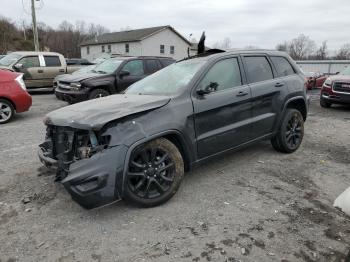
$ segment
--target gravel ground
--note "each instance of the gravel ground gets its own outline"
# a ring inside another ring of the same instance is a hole
[[[334,199],[350,185],[349,167],[350,159],[350,108],[340,106],[329,109],[319,108],[317,94],[313,94],[310,112],[305,128],[305,138],[301,148],[295,154],[287,155],[275,152],[268,142],[259,143],[236,153],[232,153],[211,161],[186,175],[178,193],[167,203],[159,207],[147,209],[136,208],[121,202],[101,209],[87,211],[78,206],[60,184],[54,183],[50,172],[42,167],[36,156],[37,145],[43,140],[44,134],[43,116],[48,112],[67,104],[56,100],[52,94],[37,95],[33,96],[33,106],[30,112],[19,115],[10,123],[0,127],[0,261],[194,261],[345,261],[350,245],[350,218],[332,206]]]

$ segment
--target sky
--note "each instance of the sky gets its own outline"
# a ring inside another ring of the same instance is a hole
[[[232,48],[240,48],[250,46],[256,46],[262,48],[275,48],[276,44],[295,38],[300,34],[306,34],[319,45],[326,39],[329,50],[336,50],[344,44],[350,42],[350,0],[262,0],[164,0],[79,0],[40,0],[37,4],[37,20],[55,28],[64,20],[74,23],[78,20],[102,25],[113,31],[118,31],[122,28],[129,27],[133,29],[164,25],[170,25],[188,39],[191,33],[198,41],[203,30],[206,32],[207,40],[206,45],[211,46],[227,37],[231,40]],[[9,18],[14,22],[19,22],[25,20],[30,24],[30,0],[0,0],[0,15]]]

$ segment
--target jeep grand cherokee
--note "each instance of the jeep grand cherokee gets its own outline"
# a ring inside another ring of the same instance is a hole
[[[209,53],[201,56],[176,63],[130,86],[124,94],[115,95],[66,107],[49,113],[44,121],[47,126],[46,141],[40,145],[39,156],[44,165],[57,168],[56,179],[60,181],[79,204],[86,208],[93,208],[124,199],[146,207],[158,205],[170,199],[176,192],[184,176],[184,172],[214,156],[263,140],[269,139],[277,151],[288,153],[296,151],[302,142],[304,131],[304,122],[307,116],[308,102],[304,85],[304,77],[297,65],[284,52],[270,51],[236,51],[213,54]]]

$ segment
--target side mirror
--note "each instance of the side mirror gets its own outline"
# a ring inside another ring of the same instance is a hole
[[[339,71],[334,74],[338,75],[340,72]]]
[[[19,64],[16,64],[13,66],[16,71],[19,71],[23,69],[24,68],[23,64],[17,63]]]
[[[198,89],[197,92],[198,95],[203,95],[208,94],[212,92],[216,91],[219,85],[217,82],[212,82],[203,89]]]
[[[130,72],[126,71],[122,71],[119,73],[119,77],[122,78],[126,76],[130,75]]]

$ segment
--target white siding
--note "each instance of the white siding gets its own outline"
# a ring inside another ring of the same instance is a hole
[[[142,55],[147,56],[158,56],[171,57],[177,60],[183,59],[183,58],[187,57],[187,50],[190,45],[170,29],[166,29],[162,31],[147,38],[142,41]],[[160,45],[165,45],[165,53],[163,54],[160,53]],[[175,46],[175,54],[170,54],[170,46]]]
[[[85,46],[81,47],[81,57],[89,60],[93,60],[100,57],[106,56],[106,57],[112,54],[115,55],[121,55],[140,56],[141,54],[141,43],[139,42],[130,42],[129,45],[129,53],[125,53],[125,44],[127,43],[117,43],[111,44],[111,53],[108,53],[108,44],[104,44],[105,48],[105,52],[103,54],[102,51],[102,44],[100,45],[91,45],[89,46],[90,50],[89,54],[87,54],[87,47]]]
[[[111,53],[108,53],[108,44],[104,44],[105,48],[105,53],[102,53],[102,44],[89,46],[90,50],[89,54],[87,54],[87,47],[85,46],[81,47],[81,57],[89,60],[93,60],[99,57],[106,56],[106,57],[111,54],[118,55],[117,54],[123,55],[138,56],[156,56],[171,57],[177,60],[187,57],[187,50],[190,45],[170,29],[166,29],[139,42],[129,42],[129,53],[125,52],[125,43],[117,43],[111,44]],[[165,45],[165,53],[163,54],[160,53],[160,45]],[[170,54],[170,46],[175,46],[175,54]]]

